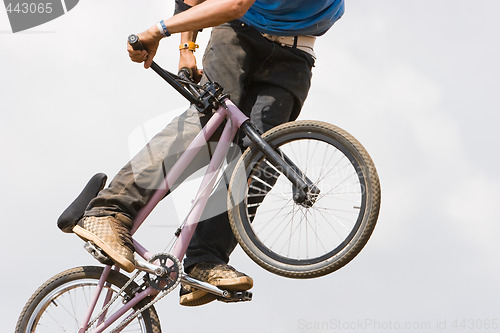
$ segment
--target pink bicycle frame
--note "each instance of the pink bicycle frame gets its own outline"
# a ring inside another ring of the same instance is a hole
[[[186,221],[179,236],[176,241],[171,254],[182,261],[215,182],[221,166],[237,131],[248,118],[227,98],[203,128],[169,171],[147,205],[142,208],[135,219],[132,230],[132,235],[136,232],[148,216],[169,191],[169,186],[175,182],[201,149],[206,146],[207,142],[221,124],[227,119],[223,132],[212,157],[197,193],[194,206],[187,216]],[[94,333],[99,333],[103,331],[143,299],[149,296],[159,294],[156,289],[150,287],[137,294],[121,308],[104,321],[100,319]],[[83,333],[86,329],[112,267],[108,266],[104,270],[79,332]],[[150,259],[152,255],[144,246],[133,240],[137,254],[146,260]],[[109,294],[105,299],[109,301]]]

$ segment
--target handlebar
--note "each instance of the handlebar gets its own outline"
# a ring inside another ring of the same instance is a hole
[[[178,76],[163,69],[153,61],[150,67],[176,90],[191,103],[195,105],[199,112],[205,113],[217,108],[224,99],[228,98],[228,95],[222,94],[222,88],[218,83],[209,81],[202,87],[195,84],[194,85],[192,69],[185,67],[179,69]],[[134,50],[144,50],[145,48],[136,34],[132,34],[128,36],[128,42]]]
[[[184,86],[178,82],[175,75],[165,70],[153,61],[151,65],[151,69],[152,69],[167,82],[184,97],[191,103],[196,105],[200,105],[200,102],[198,98],[184,88]],[[128,41],[134,50],[145,50],[144,46],[139,39],[137,35],[132,34],[128,36]]]
[[[144,46],[136,34],[132,34],[128,36],[128,41],[134,50],[145,50]],[[181,67],[183,68],[179,69],[178,76],[183,80],[191,82],[194,82],[193,77],[193,73],[191,69],[187,67]]]

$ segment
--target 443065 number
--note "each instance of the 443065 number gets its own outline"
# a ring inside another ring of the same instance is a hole
[[[33,14],[37,13],[40,14],[44,13],[48,14],[52,13],[52,3],[48,2],[50,3],[18,3],[14,4],[10,3],[7,4],[6,9],[9,14],[12,13],[20,13],[25,14],[29,13]]]

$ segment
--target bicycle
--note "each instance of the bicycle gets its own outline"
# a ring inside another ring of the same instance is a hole
[[[324,122],[303,120],[282,124],[261,135],[246,116],[234,105],[216,82],[209,81],[202,86],[192,82],[187,71],[181,69],[177,75],[166,71],[153,62],[151,68],[165,80],[201,112],[212,113],[210,120],[167,174],[162,184],[135,219],[132,234],[139,228],[181,173],[220,125],[226,121],[222,134],[203,178],[192,207],[184,221],[175,233],[175,241],[170,252],[153,255],[134,239],[135,252],[143,259],[136,259],[136,272],[130,277],[122,274],[105,252],[88,241],[84,246],[104,267],[88,266],[69,269],[49,279],[32,295],[23,309],[17,323],[16,332],[43,332],[48,329],[77,332],[118,332],[127,326],[127,330],[152,333],[161,331],[159,319],[153,305],[182,283],[216,295],[218,300],[228,302],[250,301],[253,293],[224,290],[193,278],[183,272],[181,261],[222,167],[223,161],[238,130],[246,134],[252,142],[237,162],[230,180],[228,192],[228,212],[231,226],[238,242],[251,259],[268,271],[288,278],[312,278],[332,273],[350,262],[366,244],[374,229],[378,217],[380,202],[380,185],[375,167],[368,153],[355,138],[340,128]],[[81,193],[58,219],[59,228],[70,230],[82,216],[88,203],[106,184],[106,174],[96,174],[88,183]],[[136,50],[142,47],[136,35],[130,35],[129,42]]]

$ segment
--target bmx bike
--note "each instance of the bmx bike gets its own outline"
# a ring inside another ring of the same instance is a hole
[[[203,85],[194,84],[183,69],[176,76],[154,63],[150,67],[200,111],[212,116],[184,153],[167,173],[160,187],[134,220],[132,235],[143,223],[182,172],[220,126],[224,128],[201,183],[191,209],[175,234],[173,245],[169,252],[153,254],[137,241],[133,240],[136,252],[136,269],[132,276],[123,275],[102,249],[89,242],[85,244],[86,249],[105,266],[75,267],[56,275],[40,286],[27,302],[18,320],[15,332],[119,332],[123,330],[152,333],[161,331],[159,318],[153,305],[182,283],[215,295],[219,301],[231,302],[250,301],[252,293],[223,290],[205,282],[197,280],[184,273],[181,263],[195,229],[217,180],[227,153],[238,130],[242,131],[253,143],[239,159],[232,174],[228,190],[227,207],[231,227],[238,242],[251,259],[268,271],[288,278],[314,278],[334,272],[348,263],[358,254],[367,242],[376,224],[380,205],[380,185],[375,167],[368,153],[355,138],[342,129],[324,122],[303,120],[282,124],[261,135],[246,116],[234,105],[216,82],[209,81]],[[58,222],[62,228],[71,229],[83,215],[86,205],[104,186],[107,177],[103,174],[97,174],[89,182],[82,192],[61,216]],[[128,40],[135,49],[142,48],[137,36],[131,35]]]

